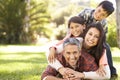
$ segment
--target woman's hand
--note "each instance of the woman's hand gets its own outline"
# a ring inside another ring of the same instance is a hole
[[[53,63],[55,61],[55,57],[56,51],[54,47],[51,47],[50,49],[50,53],[48,57],[48,61],[51,63]]]
[[[100,65],[97,71],[96,72],[97,74],[101,76],[105,76],[106,74],[105,69],[104,71],[105,65]]]

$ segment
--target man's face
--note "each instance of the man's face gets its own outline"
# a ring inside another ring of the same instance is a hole
[[[75,45],[71,45],[69,44],[64,47],[64,51],[63,56],[64,56],[67,63],[68,63],[73,67],[75,67],[80,55],[81,55],[80,52],[78,48],[79,47]]]
[[[107,12],[101,7],[103,6],[100,6],[96,8],[94,14],[93,15],[95,19],[96,20],[100,21],[101,20],[107,18],[108,16]]]

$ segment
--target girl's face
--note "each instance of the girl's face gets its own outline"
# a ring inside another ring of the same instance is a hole
[[[82,35],[84,28],[85,30],[85,26],[81,24],[72,22],[70,24],[70,30],[71,34],[75,37],[78,37],[81,33]]]
[[[88,49],[92,47],[97,45],[100,35],[100,33],[98,29],[94,28],[90,28],[87,33],[84,40],[86,48]]]

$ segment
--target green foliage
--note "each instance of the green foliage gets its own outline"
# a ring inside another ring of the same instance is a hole
[[[19,43],[20,41],[20,36],[23,31],[23,27],[22,25],[24,24],[23,21],[24,18],[26,13],[25,8],[26,5],[23,1],[19,0],[0,0],[0,40],[1,38],[0,43],[9,43],[7,44]]]
[[[108,19],[108,30],[107,37],[107,41],[111,47],[117,47],[118,46],[117,43],[117,35],[116,26],[115,17],[114,19],[115,15],[111,15]]]
[[[50,18],[48,11],[47,13],[48,3],[50,3],[46,0],[42,1],[44,0],[39,0],[38,2],[35,0],[30,0],[30,2],[27,0],[0,0],[0,30],[0,43],[7,44],[13,44],[24,43],[28,43],[32,41],[34,31],[38,33],[37,34],[41,36],[42,33],[44,33],[44,35],[48,36],[47,33],[48,32],[50,32],[50,30],[45,27],[44,26],[49,22],[49,18]]]
[[[30,24],[28,33],[29,33],[28,37],[29,36],[30,43],[31,42],[35,39],[34,34],[35,33],[39,36],[43,36],[44,34],[44,36],[49,38],[50,36],[50,34],[48,33],[52,32],[50,28],[49,27],[48,25],[46,28],[46,26],[50,21],[50,16],[47,9],[48,9],[49,1],[45,0],[41,0],[37,1],[36,0],[32,0],[30,3],[30,6],[31,8],[27,10],[29,19],[28,22],[28,24]]]

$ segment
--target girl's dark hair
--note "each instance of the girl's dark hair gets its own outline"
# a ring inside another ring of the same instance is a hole
[[[83,25],[85,24],[85,21],[83,17],[79,16],[74,16],[70,18],[68,22],[68,28],[70,28],[71,21],[72,22],[77,23]],[[83,35],[84,34],[80,34],[79,37],[82,37]],[[71,33],[71,37],[75,37],[72,35]]]
[[[89,29],[94,28],[95,28],[100,32],[99,41],[98,39],[98,44],[95,46],[91,48],[89,53],[93,56],[94,56],[97,64],[99,65],[99,61],[101,57],[103,54],[103,53],[105,46],[105,42],[106,38],[105,33],[101,24],[102,23],[96,22],[98,23],[92,23],[88,25],[84,33],[84,36],[83,37],[84,39]]]
[[[84,18],[83,18],[79,16],[73,16],[73,18],[72,16],[68,22],[68,28],[70,28],[70,26],[71,22],[78,23],[84,25],[85,23],[85,22]]]
[[[114,10],[114,8],[112,2],[105,0],[106,1],[103,1],[98,5],[99,6],[97,7],[102,6],[103,10],[104,9],[107,13],[109,17],[110,13],[111,15]]]

